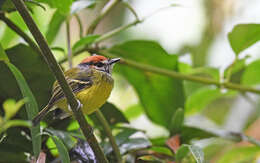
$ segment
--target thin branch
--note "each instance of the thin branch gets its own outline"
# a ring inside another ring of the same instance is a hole
[[[118,163],[122,163],[122,159],[119,148],[118,147],[116,143],[115,137],[112,134],[112,132],[109,125],[107,121],[100,110],[97,110],[95,113],[96,115],[103,127],[105,132],[106,132],[106,134],[108,137],[110,142],[113,149],[113,151],[117,160]]]
[[[78,14],[77,13],[75,14],[74,15],[78,23],[79,27],[79,35],[81,39],[83,36],[83,26],[80,18]]]
[[[224,87],[224,88],[236,90],[244,93],[245,92],[249,92],[257,94],[260,94],[260,90],[251,87],[245,86],[238,84],[232,83],[228,83],[226,82],[222,83],[218,81],[212,79],[204,78],[206,77],[201,77],[190,75],[182,74],[178,72],[173,71],[161,68],[143,64],[141,64],[132,60],[125,59],[121,57],[120,63],[125,64],[129,66],[137,68],[142,70],[159,74],[182,80],[186,80],[200,83],[210,85],[214,85],[218,87]],[[99,50],[101,51],[97,51],[96,53],[110,57],[119,57],[113,54],[112,54],[105,50]]]
[[[122,26],[119,27],[111,31],[104,34],[94,41],[94,43],[98,43],[103,41],[109,38],[110,38],[115,35],[129,28],[138,24],[142,22],[144,20],[136,20],[126,25]]]
[[[67,41],[67,46],[68,56],[67,54],[68,58],[69,68],[72,68],[73,67],[72,62],[72,52],[71,45],[70,30],[70,18],[67,18],[66,21],[66,27]]]
[[[121,1],[122,0],[110,0],[103,8],[100,13],[96,18],[90,25],[87,30],[86,35],[94,33],[94,31],[99,23],[108,13],[113,7]]]
[[[23,1],[24,0],[12,0],[13,3],[29,29],[39,46],[46,61],[46,62],[52,71],[56,78],[63,91],[65,96],[67,99],[69,105],[70,105],[75,117],[76,118],[85,137],[95,154],[99,162],[106,163],[108,162],[94,135],[92,132],[92,128],[87,122],[81,110],[79,107],[78,101],[76,99],[74,94],[73,94],[71,89],[66,80],[62,71],[60,67],[56,61],[47,43],[47,42],[43,36],[32,18],[26,6]]]
[[[36,52],[40,54],[41,52],[36,43],[24,32],[14,23],[9,19],[6,17],[5,17],[4,13],[0,13],[0,20],[1,20],[11,29],[24,39],[24,41],[28,43],[28,45],[32,47]]]
[[[132,12],[136,19],[136,20],[140,20],[137,13],[131,5],[127,2],[123,1],[122,3]]]

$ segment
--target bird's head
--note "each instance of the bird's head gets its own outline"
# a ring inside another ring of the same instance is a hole
[[[116,62],[120,61],[120,58],[109,59],[103,56],[99,55],[92,55],[94,56],[90,56],[83,60],[79,65],[82,66],[86,66],[90,68],[93,68],[97,70],[109,73],[113,72],[112,71],[113,66]]]

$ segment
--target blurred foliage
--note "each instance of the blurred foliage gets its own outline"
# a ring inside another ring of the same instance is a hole
[[[259,142],[254,139],[247,140],[243,134],[220,130],[225,128],[226,119],[235,100],[245,96],[250,101],[246,92],[241,91],[240,87],[250,86],[254,90],[260,82],[260,60],[247,61],[249,57],[240,54],[259,41],[260,24],[237,24],[227,36],[235,57],[234,61],[223,70],[213,67],[206,66],[206,58],[213,41],[222,27],[223,22],[215,22],[215,12],[224,10],[214,0],[206,1],[208,23],[202,35],[201,41],[198,46],[180,48],[187,50],[193,59],[193,64],[184,63],[180,61],[181,55],[171,54],[164,49],[159,40],[128,40],[120,43],[110,40],[101,44],[97,39],[111,37],[125,29],[117,29],[105,35],[102,29],[97,33],[86,35],[71,42],[72,52],[75,55],[85,56],[84,50],[97,53],[104,51],[108,52],[123,59],[122,64],[116,65],[114,72],[127,80],[124,89],[128,87],[133,88],[138,100],[128,105],[119,105],[115,102],[108,102],[102,106],[101,110],[111,129],[121,154],[126,162],[195,162],[199,163],[208,162],[230,163],[243,162],[257,162],[259,158]],[[15,33],[13,29],[1,22],[0,51],[0,102],[3,106],[0,110],[0,162],[28,162],[35,153],[39,153],[40,149],[47,154],[46,162],[54,162],[58,160],[65,162],[75,161],[80,162],[97,162],[95,155],[79,129],[77,122],[71,117],[61,120],[54,119],[51,112],[41,124],[42,132],[37,128],[31,127],[30,119],[36,115],[38,107],[43,108],[47,103],[51,95],[52,84],[55,79],[41,55],[39,54]],[[58,51],[65,55],[70,49],[62,43],[64,39],[59,34],[66,35],[63,29],[65,21],[71,21],[72,36],[78,25],[83,23],[83,29],[90,24],[85,24],[85,18],[89,22],[87,12],[99,17],[102,12],[106,1],[92,0],[24,0],[27,6],[43,33],[53,52]],[[116,162],[117,159],[102,124],[94,114],[85,117],[93,127],[105,154],[110,162]],[[31,38],[25,24],[12,4],[11,0],[0,1],[0,14],[3,14]],[[155,73],[151,72],[148,68],[166,70],[180,75],[173,78],[169,75],[162,75],[159,71]],[[151,137],[146,131],[157,132],[154,124],[162,128],[165,133],[158,133],[156,137]],[[99,26],[104,27],[117,19],[107,13],[107,19]],[[239,83],[233,90],[222,87],[222,82]],[[253,119],[246,121],[246,131],[259,118],[259,114],[255,114]],[[243,140],[251,141],[255,146],[250,146],[246,144],[238,145],[237,142]],[[50,15],[50,19],[39,17],[39,12]],[[195,82],[186,77],[197,77],[202,80]],[[66,67],[66,57],[62,56],[62,66]],[[205,80],[219,83],[208,86]],[[72,24],[74,16],[78,16],[77,24]],[[138,63],[142,67],[135,67],[130,63]],[[125,1],[132,12],[130,1]],[[120,103],[122,99],[119,95],[116,102]],[[251,137],[259,138],[258,132]],[[115,7],[121,8],[127,5],[119,5]],[[150,126],[145,126],[144,118]],[[252,106],[258,108],[255,104],[251,101]],[[138,128],[133,127],[137,121]],[[219,21],[224,20],[221,14]],[[116,8],[110,11],[117,12]],[[75,56],[73,61],[78,62]],[[211,10],[216,6],[216,10]]]

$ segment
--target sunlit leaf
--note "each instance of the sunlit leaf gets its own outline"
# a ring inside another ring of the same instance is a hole
[[[1,44],[0,45],[0,61],[4,61],[9,62],[9,60]]]
[[[246,49],[260,40],[260,24],[239,24],[234,27],[232,31],[228,34],[228,38],[231,46],[233,50],[236,54],[237,55],[241,52]]]
[[[241,82],[243,83],[241,84],[250,85],[255,85],[260,83],[260,75],[259,77],[260,71],[260,60],[257,60],[253,62],[248,65],[245,70],[242,76]]]
[[[141,70],[124,65],[116,65],[115,70],[125,77],[134,87],[140,99],[140,103],[143,105],[145,112],[152,121],[169,129],[171,119],[177,108],[182,107],[183,109],[184,101],[184,95],[183,91],[182,82],[168,77],[155,74],[149,72],[145,72]],[[110,49],[110,52],[117,56],[132,60],[142,64],[146,64],[158,67],[177,71],[177,56],[173,55],[169,55],[158,43],[151,41],[145,41],[140,40],[136,41],[131,41],[120,44],[115,46]]]
[[[254,160],[256,160],[258,155],[260,154],[260,149],[259,147],[251,146],[250,147],[246,146],[240,146],[242,147],[237,147],[230,149],[232,150],[226,151],[225,151],[224,155],[218,159],[217,163],[230,163],[247,162],[254,162]]]
[[[224,93],[219,89],[215,88],[214,88],[205,87],[198,90],[187,98],[185,106],[185,113],[188,114],[192,114],[200,111],[206,107],[209,104],[215,100],[221,97],[227,96],[231,96],[235,95],[235,92],[231,91],[228,91]]]
[[[98,38],[101,36],[99,35],[89,35],[87,36],[86,36],[82,38],[73,45],[72,50],[75,51],[79,49],[81,47],[86,46],[92,43]]]
[[[49,44],[52,44],[58,34],[58,30],[59,31],[62,24],[65,20],[66,18],[67,17],[61,14],[57,11],[53,14],[53,15],[50,21],[50,25],[49,23],[47,31],[45,35],[46,35],[46,38]]]
[[[3,107],[5,111],[5,119],[9,119],[13,117],[17,112],[24,104],[24,100],[21,100],[17,102],[16,101],[12,99],[10,99],[6,100],[3,104]]]

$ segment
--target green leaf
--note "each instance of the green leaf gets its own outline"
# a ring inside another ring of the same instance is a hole
[[[47,40],[49,44],[52,44],[56,37],[58,33],[63,22],[64,22],[66,18],[67,17],[61,14],[59,13],[61,12],[56,11],[55,12],[52,17],[50,21],[50,25],[49,23],[47,31],[45,35]]]
[[[152,121],[169,129],[170,125],[171,119],[175,112],[179,107],[183,108],[184,102],[184,96],[182,82],[165,76],[160,75],[142,71],[138,69],[126,66],[127,65],[116,65],[115,70],[125,77],[134,87],[140,99],[140,101],[144,108],[145,112]],[[147,41],[137,40],[123,43],[115,46],[110,49],[110,52],[120,57],[141,63],[171,70],[177,71],[177,56],[173,55],[169,55],[158,43],[151,41]]]
[[[58,130],[50,129],[46,128],[45,130],[52,135],[57,136],[66,146],[69,150],[73,148],[75,146],[76,142],[69,132]]]
[[[195,127],[187,126],[183,126],[181,132],[181,142],[184,143],[189,143],[191,140],[196,139],[203,139],[207,138],[216,137],[220,136],[220,135],[214,132],[206,130],[207,129],[203,129]]]
[[[204,87],[198,90],[187,98],[185,106],[186,114],[192,114],[200,111],[206,107],[209,104],[215,100],[221,97],[228,96],[236,95],[234,91],[230,91],[223,93],[222,93],[220,89],[205,87]]]
[[[28,98],[28,102],[25,104],[27,115],[29,120],[31,120],[37,115],[38,111],[38,105],[33,95],[22,74],[14,65],[10,63],[6,63],[12,72],[15,77],[17,82],[24,97]],[[39,153],[41,148],[41,138],[39,135],[40,131],[40,127],[39,125],[35,127],[32,127],[31,130],[31,134],[32,138],[34,155],[37,156],[38,156]]]
[[[143,149],[147,148],[151,146],[151,144],[149,140],[145,138],[129,138],[126,142],[121,145],[120,144],[119,150],[120,148],[120,153],[123,154],[127,153],[129,151]]]
[[[228,151],[225,151],[224,155],[220,157],[220,159],[216,162],[219,163],[230,163],[247,162],[254,162],[254,160],[256,160],[260,153],[260,148],[255,146],[240,146],[242,147],[237,146]]]
[[[259,77],[260,71],[260,60],[257,60],[253,62],[248,65],[245,70],[242,76],[241,83],[247,85],[255,85],[260,83],[260,75]]]
[[[71,5],[72,5],[73,1],[74,0],[64,0],[66,1],[62,0],[37,0],[37,1],[45,3],[49,5],[50,7],[55,8],[56,8],[59,13],[65,16],[69,14]]]
[[[197,146],[193,145],[190,145],[188,146],[190,151],[195,159],[197,163],[204,163],[204,154],[202,150],[202,149]]]
[[[62,163],[70,163],[69,153],[68,152],[65,146],[60,139],[56,136],[51,136],[51,137],[55,144],[58,150],[59,154],[59,155],[61,158]]]
[[[30,121],[20,120],[9,120],[5,123],[4,124],[4,125],[0,127],[0,133],[6,130],[11,127],[18,127],[16,126],[28,127],[28,128],[32,126],[31,122]]]
[[[189,152],[189,148],[188,145],[184,144],[180,145],[182,146],[177,150],[175,157],[177,161],[181,161],[182,159],[186,157]]]
[[[175,113],[173,117],[171,122],[170,129],[171,135],[174,135],[180,132],[183,125],[184,117],[184,109],[180,108],[175,112]]]
[[[128,120],[130,120],[138,117],[143,114],[144,110],[143,112],[143,108],[142,105],[138,104],[134,105],[133,105],[125,109],[127,110],[124,110],[124,114]]]
[[[16,101],[12,99],[10,99],[6,100],[3,104],[3,107],[5,111],[5,119],[7,120],[13,117],[19,110],[24,104],[24,100],[21,100],[17,102]]]
[[[225,69],[224,73],[224,77],[225,79],[229,78],[229,81],[235,83],[240,83],[241,79],[241,78],[246,67],[246,61],[249,57],[247,56],[241,59],[237,59],[235,62]]]
[[[100,109],[102,113],[106,119],[109,123],[111,125],[113,125],[117,123],[129,123],[129,122],[124,115],[116,106],[112,104],[107,102],[107,103],[104,104]]]
[[[260,24],[239,24],[234,27],[232,31],[228,34],[228,38],[231,46],[233,50],[236,54],[237,55],[241,52],[246,49],[260,40]]]
[[[0,62],[1,60],[4,61],[9,62],[9,60],[1,44],[0,45]]]
[[[83,47],[92,43],[98,38],[101,36],[99,35],[89,35],[87,36],[86,36],[82,38],[75,43],[72,48],[73,51],[75,51],[82,47]]]
[[[97,2],[96,0],[76,0],[78,1],[74,1],[71,6],[71,10],[70,13],[73,14],[78,12],[82,10],[83,9],[87,8],[91,8],[95,6]]]
[[[6,50],[6,52],[11,63],[15,65],[21,72],[25,78],[35,97],[38,103],[39,107],[43,108],[47,104],[51,94],[52,85],[55,79],[53,75],[50,71],[47,64],[45,63],[44,59],[31,48],[22,44],[20,44]],[[1,76],[0,85],[0,103],[9,98],[17,100],[23,98],[23,96],[15,79],[12,73],[6,65],[2,62],[0,62],[0,72]],[[19,116],[24,119],[27,119],[25,109],[21,109],[19,112]]]

